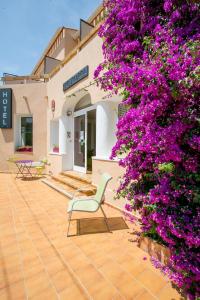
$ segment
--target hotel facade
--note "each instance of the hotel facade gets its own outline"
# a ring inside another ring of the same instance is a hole
[[[14,76],[6,73],[1,79],[3,83],[0,88],[0,171],[7,171],[8,166],[7,159],[12,156],[37,161],[45,157],[50,164],[46,172],[56,175],[63,171],[73,170],[79,172],[91,174],[93,183],[97,185],[102,173],[108,172],[114,177],[108,190],[108,198],[112,198],[119,183],[119,178],[124,171],[118,166],[117,160],[113,161],[109,159],[112,148],[116,141],[116,126],[121,110],[119,103],[121,102],[120,96],[111,97],[99,88],[94,81],[94,72],[97,66],[103,61],[102,46],[102,41],[98,35],[98,29],[106,14],[104,9],[101,5],[87,21],[80,20],[80,30],[62,27],[58,29],[34,69],[31,75],[25,76]]]

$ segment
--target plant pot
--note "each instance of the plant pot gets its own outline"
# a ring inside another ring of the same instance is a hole
[[[53,150],[54,153],[59,153],[59,147],[54,147]]]
[[[170,250],[165,246],[160,244],[148,237],[143,237],[142,235],[139,239],[138,243],[138,247],[142,249],[142,250],[146,252],[151,256],[155,258],[165,265],[167,265],[169,260],[170,254]]]

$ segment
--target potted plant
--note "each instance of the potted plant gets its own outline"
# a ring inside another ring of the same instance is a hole
[[[55,153],[59,153],[59,145],[55,144],[53,146],[53,152]]]

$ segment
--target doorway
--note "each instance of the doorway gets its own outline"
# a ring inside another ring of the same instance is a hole
[[[74,113],[74,170],[81,172],[88,173],[92,172],[92,156],[96,156],[96,109],[93,107],[88,107]]]

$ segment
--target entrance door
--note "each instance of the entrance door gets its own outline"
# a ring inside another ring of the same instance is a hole
[[[73,170],[86,173],[92,171],[92,156],[96,155],[96,106],[93,106],[74,112],[74,165]]]
[[[86,172],[86,143],[87,145],[86,136],[86,114],[82,114],[84,115],[76,116],[74,119],[74,170],[82,172]]]

